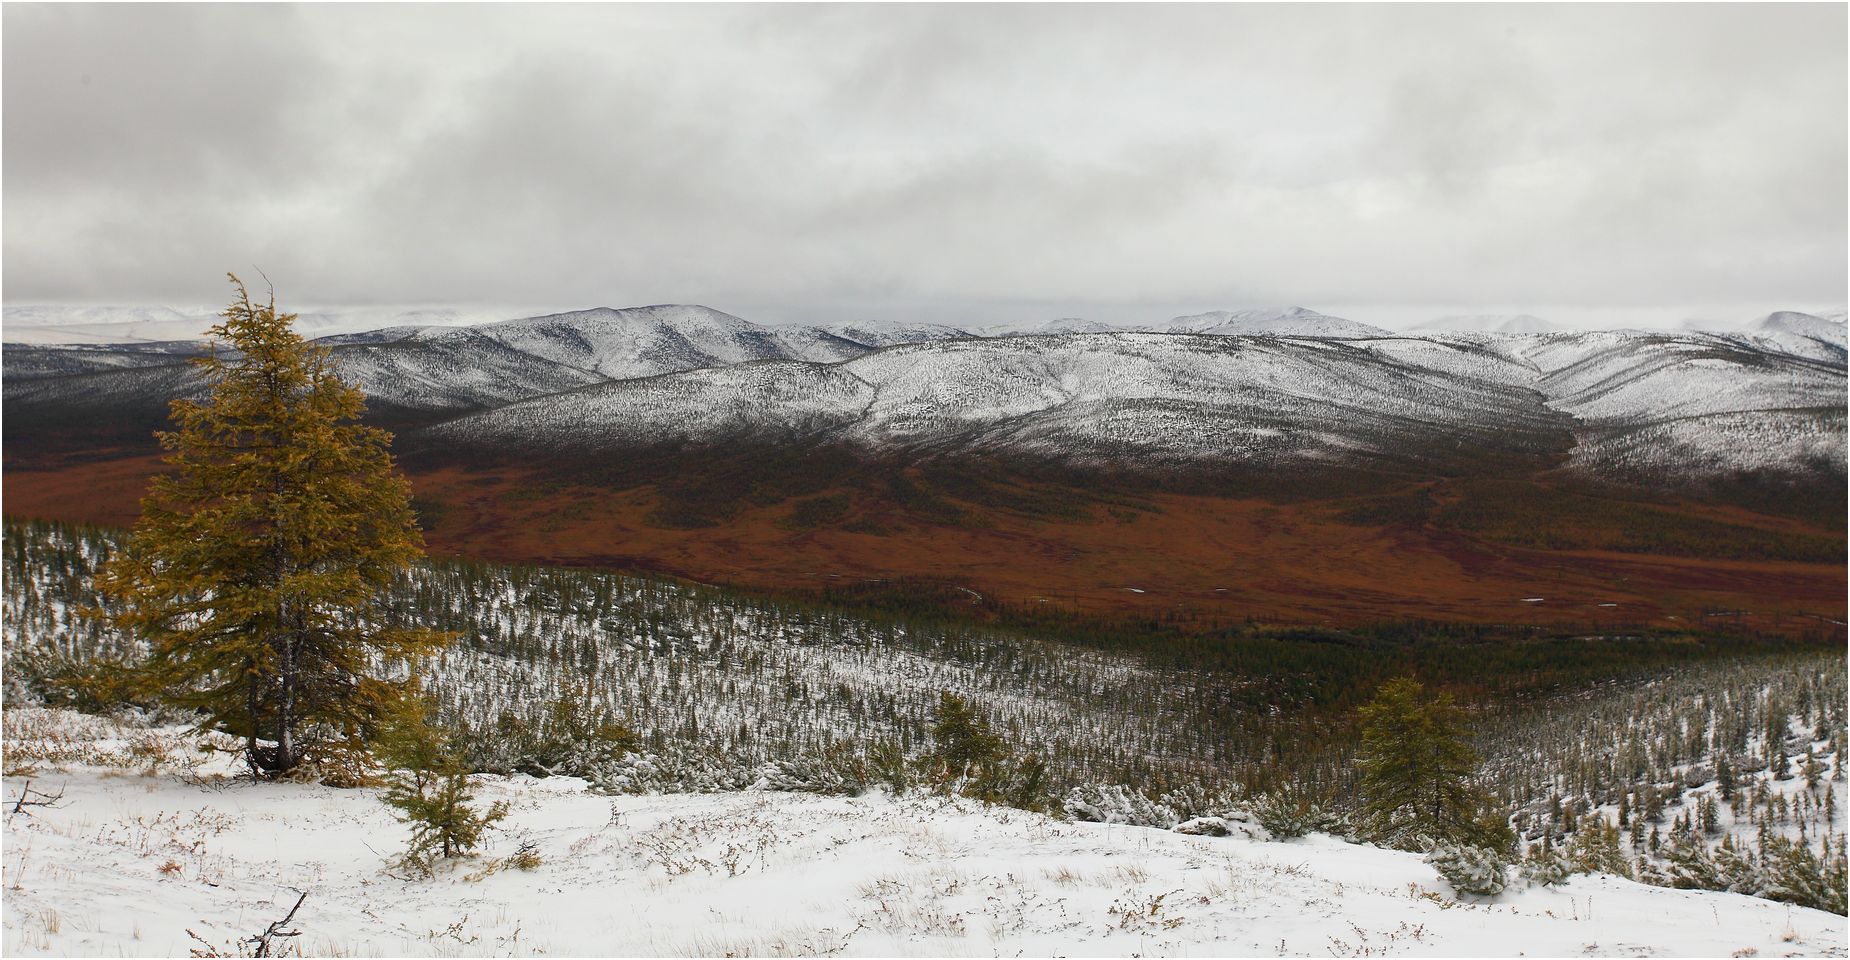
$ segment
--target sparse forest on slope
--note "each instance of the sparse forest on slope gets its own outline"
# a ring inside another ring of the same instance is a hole
[[[1597,823],[1613,830],[1619,846],[1597,868],[1665,883],[1697,884],[1674,866],[1728,846],[1773,863],[1791,839],[1826,866],[1843,855],[1844,660],[1840,643],[1796,644],[1771,639],[1449,634],[1415,626],[1371,635],[1236,635],[1212,641],[1102,633],[996,631],[932,619],[858,615],[832,607],[758,599],[717,589],[586,571],[437,563],[418,568],[393,589],[392,615],[463,635],[426,676],[448,722],[479,733],[476,762],[485,769],[523,769],[522,750],[540,749],[557,704],[586,696],[629,721],[641,751],[594,773],[613,791],[705,791],[761,785],[829,792],[872,782],[877,744],[917,757],[929,747],[933,712],[942,691],[958,691],[1006,737],[1049,762],[1048,794],[1084,815],[1122,816],[1164,827],[1292,789],[1339,815],[1354,790],[1352,710],[1389,677],[1412,673],[1466,697],[1486,761],[1479,785],[1497,798],[1538,858],[1546,847],[1585,860]],[[79,613],[101,602],[91,580],[113,539],[100,532],[15,523],[6,530],[6,672],[13,696],[99,708],[108,703],[111,665],[136,657],[136,647]]]

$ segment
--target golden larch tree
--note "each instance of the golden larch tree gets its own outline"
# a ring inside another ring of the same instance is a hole
[[[242,738],[253,773],[273,779],[313,765],[361,757],[384,723],[404,709],[416,690],[405,665],[447,639],[443,634],[393,624],[382,600],[393,578],[424,552],[405,478],[394,469],[388,432],[361,424],[363,395],[334,375],[328,350],[308,343],[293,330],[294,314],[278,314],[273,293],[268,304],[255,304],[235,274],[236,297],[212,329],[213,352],[197,360],[211,389],[204,401],[180,399],[171,404],[175,430],[159,434],[171,470],[153,480],[134,534],[105,569],[104,588],[119,603],[109,618],[148,645],[140,676],[150,692],[171,705],[200,711],[200,726]]]

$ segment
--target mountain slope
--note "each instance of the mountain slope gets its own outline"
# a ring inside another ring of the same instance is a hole
[[[820,328],[826,332],[872,349],[944,339],[955,339],[976,336],[972,331],[946,324],[919,323],[838,323]]]
[[[1845,469],[1845,435],[1842,411],[1846,382],[1841,350],[1832,362],[1809,351],[1793,352],[1759,337],[1608,332],[1567,336],[1551,335],[1523,345],[1512,354],[1537,366],[1541,375],[1536,384],[1552,408],[1574,417],[1577,442],[1570,465],[1585,474],[1638,481],[1669,477],[1724,478],[1743,473],[1842,475]]]
[[[1738,471],[1843,472],[1845,368],[1840,326],[1807,314],[1773,313],[1750,332],[1727,335],[1658,332],[1382,334],[1307,310],[1223,312],[1176,319],[1171,326],[1200,333],[1072,333],[981,338],[954,327],[765,327],[701,306],[658,306],[533,317],[472,327],[409,326],[329,338],[337,370],[367,393],[374,418],[404,428],[473,413],[428,438],[486,449],[537,448],[573,455],[665,442],[826,440],[873,450],[1008,452],[1070,463],[1143,469],[1179,465],[1460,463],[1492,451],[1546,460],[1571,448],[1575,468],[1642,479],[1724,475]],[[191,344],[142,344],[113,348],[6,347],[5,358],[10,440],[62,443],[77,423],[114,419],[131,434],[158,426],[168,400],[197,391],[201,381],[180,363]]]
[[[807,334],[779,336],[779,332],[703,306],[664,305],[621,309],[603,308],[489,324],[467,330],[469,336],[483,338],[529,355],[614,380],[766,359],[837,360],[847,353],[864,352],[864,348],[844,340]],[[419,336],[442,340],[462,332],[423,332]]]
[[[600,375],[520,351],[467,329],[430,334],[422,330],[399,341],[333,346],[331,358],[340,377],[364,390],[374,413],[390,409],[415,414],[455,413],[490,408],[545,393],[569,389],[600,381]]]
[[[889,348],[838,365],[758,364],[605,385],[502,407],[437,428],[434,439],[486,447],[605,450],[665,441],[700,442],[799,436],[922,453],[1002,451],[1091,465],[1459,463],[1501,454],[1542,458],[1570,449],[1576,469],[1665,477],[1717,475],[1740,470],[1843,471],[1843,419],[1828,412],[1845,394],[1845,368],[1738,337],[1609,332],[1511,337],[1485,334],[1362,340],[1129,333],[953,340]],[[1663,454],[1647,457],[1650,436],[1664,439]]]
[[[985,460],[1006,471],[1080,471],[1086,490],[1110,474],[1137,488],[1152,481],[1196,490],[1318,496],[1456,475],[1554,476],[1721,499],[1758,509],[1822,517],[1830,485],[1846,475],[1842,326],[1808,314],[1774,313],[1748,332],[1720,334],[1654,332],[1381,334],[1301,308],[1179,317],[1171,326],[1207,332],[1022,333],[984,338],[950,326],[761,326],[703,306],[659,306],[541,316],[471,327],[403,326],[328,338],[337,372],[366,391],[371,420],[392,428],[413,463],[470,467],[543,452],[536,462],[632,484],[721,472],[683,492],[712,507],[728,502],[750,478],[781,474],[843,477],[879,460],[887,472],[925,463]],[[182,362],[193,343],[57,348],[8,344],[4,356],[8,466],[58,464],[68,457],[149,453],[172,398],[199,394],[203,380]],[[714,522],[711,509],[677,514]]]
[[[1833,319],[1792,311],[1779,311],[1762,318],[1751,327],[1752,332],[1770,336],[1785,335],[1799,336],[1844,346],[1846,341],[1846,327],[1843,318]]]
[[[441,425],[429,432],[440,443],[602,450],[665,440],[707,441],[821,434],[870,449],[1013,451],[1090,464],[1124,457],[1146,464],[1214,461],[1259,462],[1420,459],[1428,449],[1446,460],[1488,447],[1542,450],[1565,445],[1565,434],[1532,392],[1383,359],[1364,349],[1327,341],[1123,333],[949,341],[892,348],[835,366],[766,363],[614,383],[518,403]]]
[[[1766,316],[1751,326],[1746,334],[1753,341],[1787,353],[1842,365],[1846,357],[1846,324],[1841,320],[1788,311],[1781,311]]]
[[[621,310],[601,309],[470,326],[401,326],[327,337],[338,373],[367,392],[372,410],[393,422],[479,410],[594,383],[771,359],[794,359],[832,362],[864,354],[875,348],[814,327],[765,328],[704,307],[660,306]],[[57,380],[58,376],[173,363],[153,345],[136,344],[109,350],[7,345],[5,400],[25,404],[67,403],[79,407],[97,407],[100,398],[158,408],[197,383],[127,374],[102,380]],[[27,380],[39,381],[27,389],[16,385]]]

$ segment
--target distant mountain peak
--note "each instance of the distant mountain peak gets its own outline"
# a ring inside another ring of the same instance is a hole
[[[1846,326],[1844,321],[1796,311],[1775,311],[1755,322],[1750,328],[1753,333],[1764,335],[1793,335],[1842,346],[1846,345]]]
[[[1264,335],[1366,339],[1393,335],[1385,329],[1329,315],[1301,306],[1281,306],[1212,311],[1175,318],[1160,328],[1172,332],[1224,335]]]

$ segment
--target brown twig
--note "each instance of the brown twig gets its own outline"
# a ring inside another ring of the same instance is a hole
[[[32,781],[27,779],[7,816],[20,813],[32,814],[28,807],[54,807],[63,800],[64,788],[60,789],[55,795],[31,789]]]
[[[254,946],[253,957],[271,957],[272,940],[276,938],[292,938],[300,935],[300,930],[284,930],[291,922],[305,900],[308,891],[304,890],[300,894],[295,904],[283,918],[273,922],[262,933],[247,938],[245,942]]]

